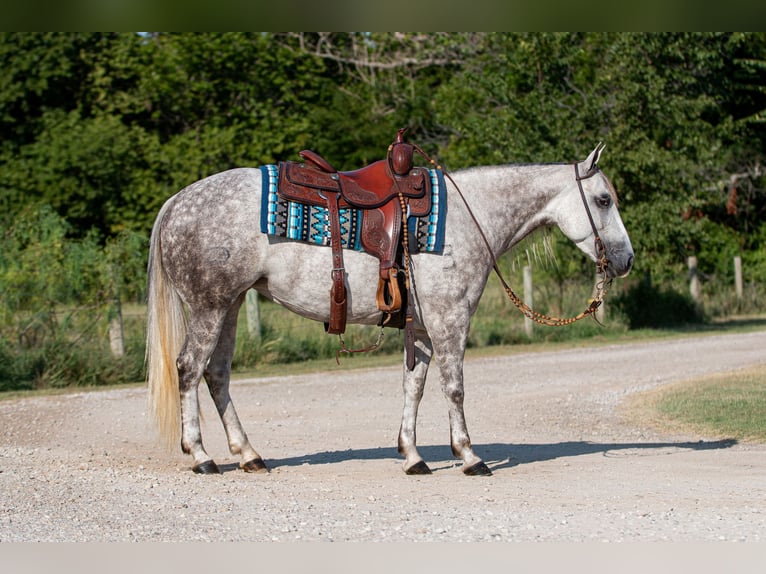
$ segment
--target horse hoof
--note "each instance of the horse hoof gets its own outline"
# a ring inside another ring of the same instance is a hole
[[[193,472],[197,474],[221,474],[220,470],[216,463],[212,460],[208,460],[203,462],[192,467]]]
[[[463,468],[463,474],[470,476],[491,476],[492,474],[491,470],[489,469],[483,461],[481,461],[471,466]]]
[[[431,470],[423,460],[422,460],[405,470],[406,475],[427,475],[432,474]]]
[[[261,458],[257,458],[241,464],[241,468],[246,472],[251,473],[268,473],[269,469]]]

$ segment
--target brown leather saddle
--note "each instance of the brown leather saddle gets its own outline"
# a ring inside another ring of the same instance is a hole
[[[376,298],[378,309],[384,313],[383,325],[394,315],[401,316],[405,297],[402,293],[402,261],[400,256],[406,236],[406,216],[423,217],[431,212],[431,181],[427,168],[413,167],[413,146],[403,141],[404,130],[400,130],[390,147],[386,158],[354,171],[338,171],[314,151],[306,150],[300,152],[303,162],[284,161],[279,164],[278,195],[285,199],[305,204],[326,207],[329,214],[330,241],[333,257],[330,322],[325,326],[328,333],[341,334],[345,331],[347,302],[341,238],[339,209],[350,207],[363,211],[361,234],[362,248],[379,260],[379,280]]]

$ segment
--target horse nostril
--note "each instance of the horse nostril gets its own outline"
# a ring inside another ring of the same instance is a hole
[[[630,269],[632,268],[634,260],[634,256],[632,253],[628,258],[627,264],[627,268]]]

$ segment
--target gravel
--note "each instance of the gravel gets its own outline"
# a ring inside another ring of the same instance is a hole
[[[628,396],[672,382],[765,363],[766,331],[742,334],[710,335],[663,341],[471,359],[466,362],[466,414],[475,448],[495,474],[490,477],[464,477],[449,448],[447,414],[434,364],[420,412],[418,434],[421,453],[434,471],[432,476],[406,477],[395,447],[402,404],[400,368],[354,370],[349,360],[327,373],[237,380],[231,388],[235,403],[253,444],[273,470],[264,476],[240,472],[237,458],[229,454],[222,429],[207,393],[202,393],[203,431],[206,446],[223,470],[220,476],[194,476],[188,456],[161,448],[147,423],[145,389],[136,387],[0,401],[0,541],[377,541],[612,541],[764,541],[766,530],[766,446],[694,434],[668,434],[625,418],[620,406]]]

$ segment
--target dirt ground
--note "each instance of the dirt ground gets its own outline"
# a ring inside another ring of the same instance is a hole
[[[219,476],[194,476],[187,456],[159,448],[146,420],[146,390],[133,388],[0,401],[0,541],[459,541],[762,541],[766,539],[766,446],[692,434],[669,434],[630,422],[620,407],[629,396],[670,382],[766,363],[766,331],[742,334],[710,335],[663,341],[473,359],[466,363],[466,413],[474,446],[494,473],[491,477],[464,477],[449,450],[446,404],[439,389],[436,368],[431,371],[419,418],[418,437],[422,454],[434,471],[432,476],[406,477],[395,447],[402,405],[400,367],[353,371],[346,363],[330,372],[308,375],[237,380],[231,392],[252,442],[273,470],[267,475],[244,474],[227,448],[222,429],[206,392],[203,397],[205,444],[224,472]]]

